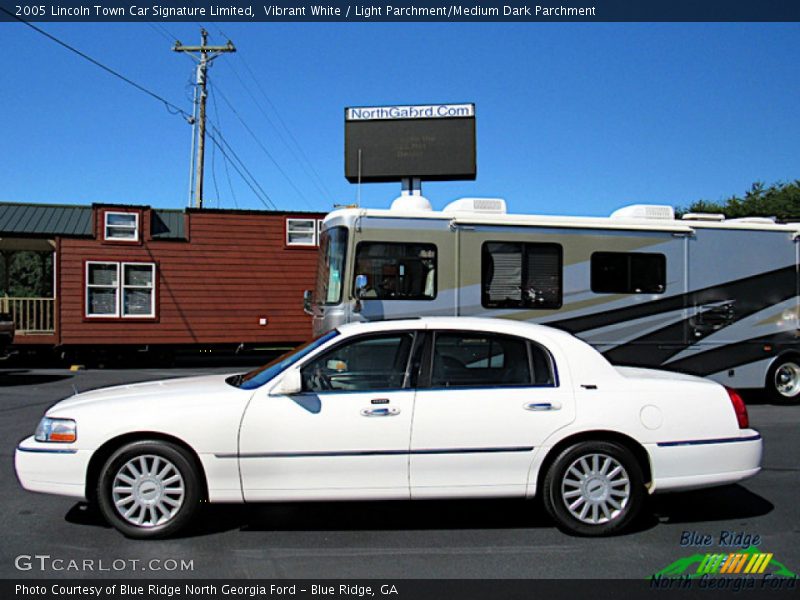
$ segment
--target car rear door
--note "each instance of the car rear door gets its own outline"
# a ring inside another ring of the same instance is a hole
[[[411,440],[410,479],[412,498],[455,496],[524,496],[535,449],[554,431],[570,423],[575,415],[572,390],[560,384],[555,356],[542,345],[519,337],[474,331],[437,331],[432,334],[423,362],[424,366],[417,391]]]

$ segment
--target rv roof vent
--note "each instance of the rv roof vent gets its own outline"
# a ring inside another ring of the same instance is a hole
[[[725,215],[720,213],[687,213],[681,216],[682,220],[710,221],[725,221]]]
[[[614,211],[611,215],[611,219],[643,219],[666,220],[674,220],[674,210],[671,206],[665,205],[658,205],[636,204],[623,207]]]
[[[734,223],[757,224],[776,224],[776,221],[774,217],[743,217],[741,218],[736,218],[727,220],[728,223]]]
[[[450,203],[444,207],[443,212],[449,213],[458,212],[465,212],[487,214],[506,214],[506,205],[505,200],[498,198],[461,198]]]
[[[428,199],[418,194],[413,194],[403,193],[393,201],[390,208],[393,211],[408,212],[432,211],[432,206]]]

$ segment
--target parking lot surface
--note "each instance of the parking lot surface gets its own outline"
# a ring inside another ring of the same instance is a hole
[[[728,552],[736,549],[718,547],[721,533],[742,534],[740,540],[759,538],[758,547],[796,573],[800,573],[800,471],[797,466],[800,407],[778,406],[763,402],[757,394],[748,396],[751,425],[762,433],[766,444],[762,473],[738,485],[653,497],[644,517],[631,532],[614,538],[586,539],[571,537],[556,529],[537,502],[512,500],[266,504],[254,506],[208,506],[189,533],[174,539],[144,542],[127,539],[106,524],[88,507],[74,499],[29,493],[20,488],[12,468],[15,443],[31,433],[47,406],[77,391],[130,382],[245,370],[241,368],[200,367],[172,369],[86,370],[0,368],[0,457],[0,576],[7,578],[32,577],[323,578],[645,578],[681,558],[700,552]],[[690,535],[713,536],[713,547],[680,546]]]

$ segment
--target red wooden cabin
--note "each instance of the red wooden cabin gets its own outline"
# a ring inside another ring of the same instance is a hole
[[[72,206],[0,203],[0,250],[6,258],[12,251],[27,250],[53,253],[53,297],[0,297],[0,310],[14,313],[17,330],[15,345],[46,345],[59,347],[134,346],[162,346],[293,345],[311,337],[310,318],[302,311],[302,292],[313,287],[316,267],[319,221],[324,214],[212,209],[160,210],[145,206],[112,205]]]

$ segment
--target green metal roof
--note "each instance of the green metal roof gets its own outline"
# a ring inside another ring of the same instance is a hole
[[[0,234],[50,235],[87,236],[92,236],[92,207],[80,206],[33,204],[12,203],[0,203]]]
[[[164,210],[154,209],[151,213],[151,235],[152,239],[185,239],[184,220],[184,212],[177,210]]]
[[[58,236],[68,236],[89,237],[93,235],[92,224],[93,206],[84,206],[18,203],[0,203],[0,235]],[[151,213],[151,226],[152,238],[161,240],[172,239],[185,239],[184,214],[183,210],[167,210],[153,209]]]

